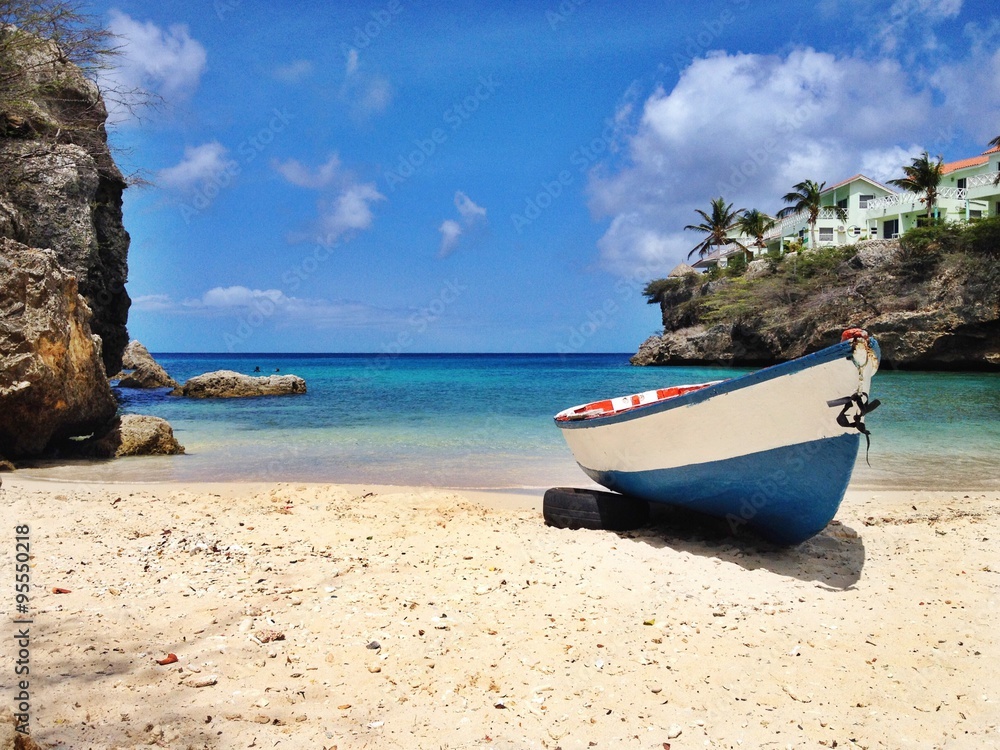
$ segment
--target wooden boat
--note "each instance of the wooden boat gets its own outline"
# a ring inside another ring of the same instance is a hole
[[[863,436],[869,438],[863,417],[879,404],[869,400],[870,382],[879,365],[880,351],[876,340],[859,328],[845,330],[840,343],[801,358],[727,380],[664,389],[585,404],[561,412],[554,417],[579,465],[594,481],[618,493],[653,502],[673,504],[727,519],[734,528],[747,524],[764,537],[781,544],[796,544],[820,532],[836,514],[849,482]]]

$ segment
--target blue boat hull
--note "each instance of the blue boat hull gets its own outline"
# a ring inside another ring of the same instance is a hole
[[[817,534],[834,518],[846,490],[860,445],[860,434],[846,434],[717,461],[668,469],[633,472],[583,470],[595,481],[617,492],[694,510],[726,519],[734,531],[745,525],[770,541],[785,545],[797,544]]]
[[[581,468],[595,481],[614,491],[651,501],[672,504],[724,518],[734,527],[748,525],[767,538],[782,544],[797,544],[822,530],[836,514],[849,482],[865,429],[864,416],[870,409],[868,394],[880,355],[877,342],[859,329],[849,329],[840,343],[792,361],[724,381],[652,391],[585,404],[561,412],[554,418]]]

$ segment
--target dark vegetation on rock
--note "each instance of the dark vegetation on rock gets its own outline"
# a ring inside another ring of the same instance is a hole
[[[910,230],[900,241],[874,240],[851,246],[753,261],[750,269],[723,270],[709,275],[689,275],[652,281],[644,292],[650,302],[661,305],[664,333],[646,340],[631,361],[635,365],[720,364],[739,366],[762,366],[798,357],[839,341],[842,330],[853,325],[864,327],[879,339],[886,365],[906,369],[956,369],[1000,370],[1000,218],[990,218],[967,226],[948,224]]]

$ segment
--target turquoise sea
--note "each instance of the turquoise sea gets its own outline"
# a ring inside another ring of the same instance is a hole
[[[551,415],[578,403],[660,387],[731,377],[746,370],[682,367],[637,368],[629,365],[627,354],[560,355],[460,354],[421,355],[155,354],[159,362],[179,381],[216,369],[295,373],[307,380],[307,395],[248,399],[198,400],[169,397],[163,389],[152,392],[118,389],[124,411],[156,415],[169,420],[188,455],[36,467],[25,473],[55,478],[110,481],[260,480],[422,485],[470,488],[541,487],[591,483],[576,465]],[[882,406],[867,418],[872,435],[869,467],[861,453],[851,486],[972,490],[1000,488],[1000,374],[894,372],[883,369],[874,378],[872,398],[881,398]]]

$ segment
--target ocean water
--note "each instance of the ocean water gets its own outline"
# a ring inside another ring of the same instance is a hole
[[[746,371],[731,368],[631,367],[626,354],[564,355],[411,355],[157,354],[158,361],[179,381],[217,369],[299,375],[307,380],[307,395],[244,399],[195,400],[168,396],[165,390],[145,391],[118,389],[124,411],[159,416],[169,420],[188,454],[63,465],[40,464],[25,471],[34,476],[95,481],[194,481],[205,480],[310,481],[474,488],[509,488],[591,484],[572,457],[551,417],[562,409],[593,400],[667,386],[726,378]],[[1000,375],[990,374],[882,372],[874,377],[871,396],[883,404],[866,419],[873,436],[867,466],[862,450],[851,486],[975,490],[1000,488]]]

